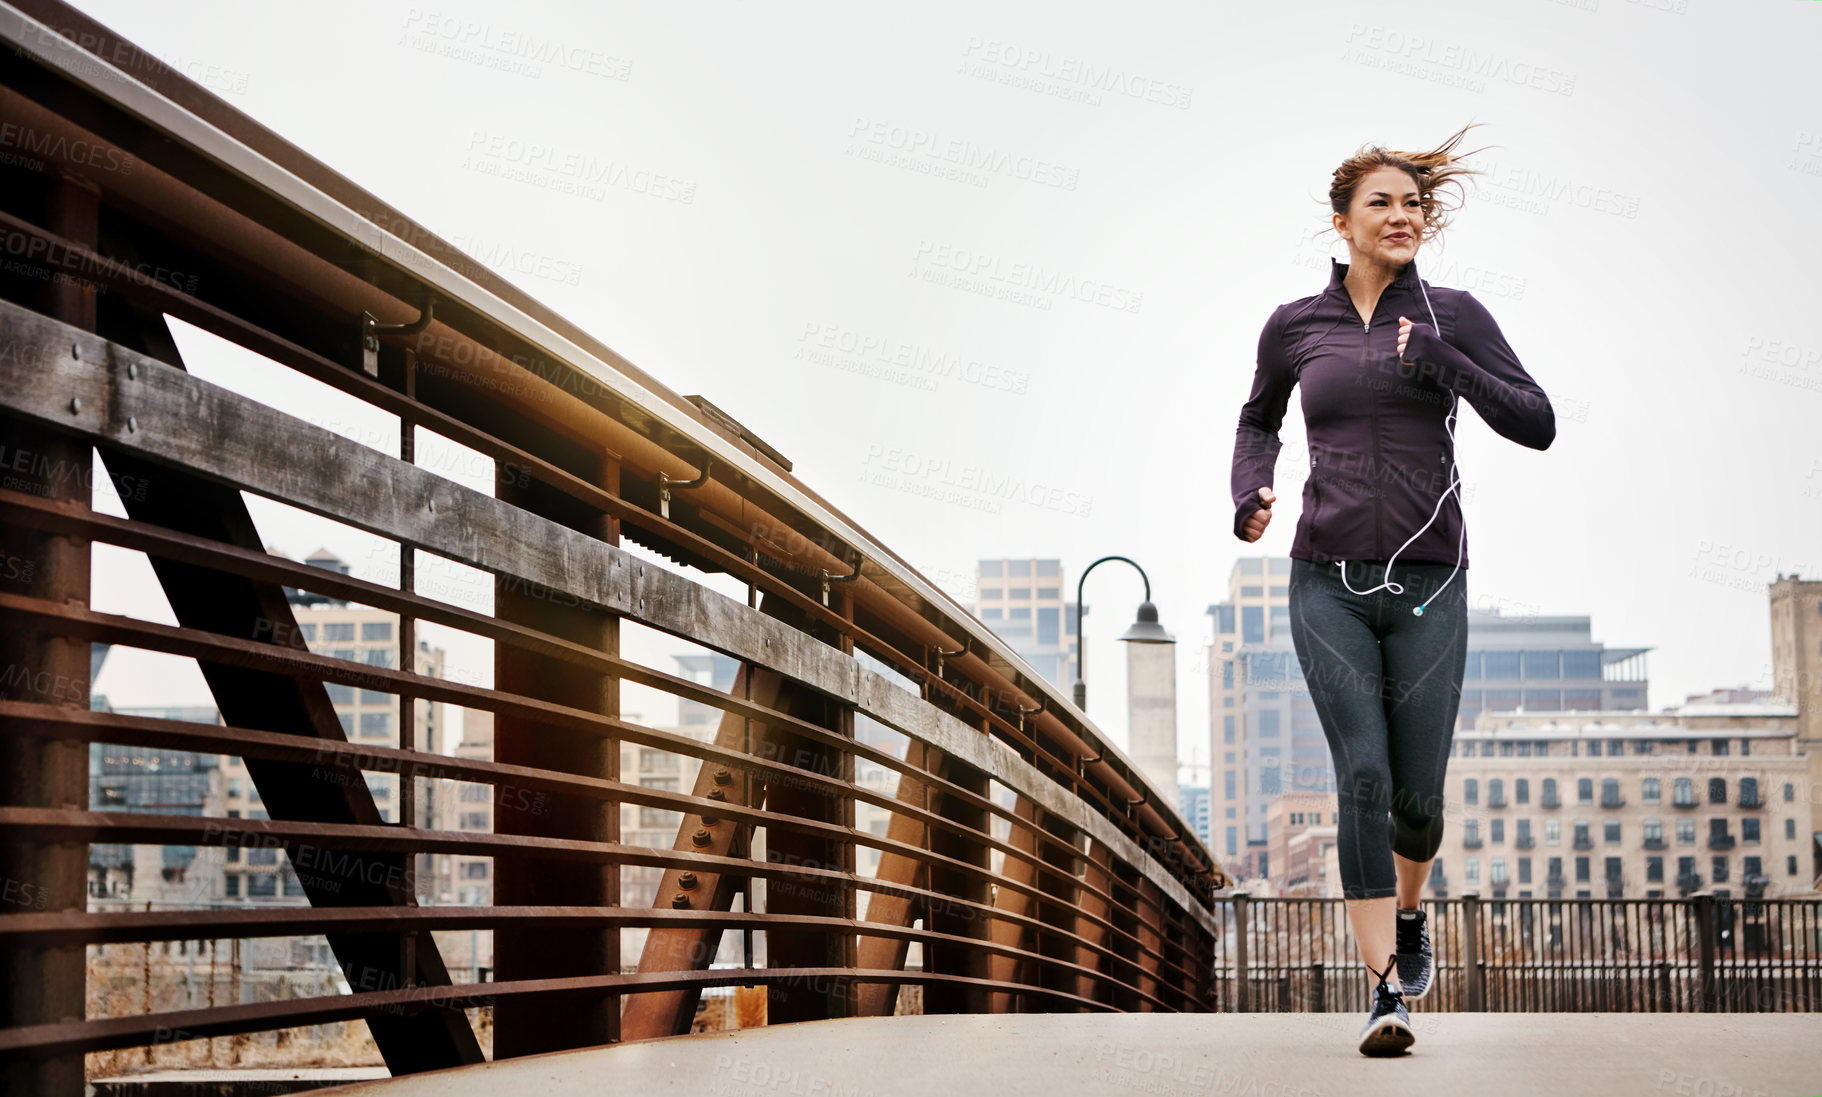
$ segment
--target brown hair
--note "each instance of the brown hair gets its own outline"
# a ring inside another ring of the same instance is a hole
[[[1382,145],[1363,146],[1336,169],[1329,189],[1329,203],[1334,212],[1346,216],[1359,183],[1364,176],[1381,168],[1396,168],[1410,175],[1417,186],[1424,219],[1419,241],[1426,243],[1438,238],[1449,221],[1449,214],[1459,207],[1441,205],[1438,200],[1439,189],[1446,183],[1458,183],[1459,177],[1479,172],[1460,164],[1470,153],[1455,154],[1453,150],[1470,128],[1485,123],[1470,123],[1434,149],[1423,152],[1409,152],[1386,149]]]

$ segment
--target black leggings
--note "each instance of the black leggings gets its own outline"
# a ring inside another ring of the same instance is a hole
[[[1404,586],[1402,594],[1383,589],[1363,596],[1349,591],[1334,561],[1323,566],[1293,557],[1288,590],[1291,637],[1331,753],[1338,784],[1338,859],[1344,898],[1365,899],[1395,895],[1396,881],[1393,852],[1420,863],[1434,858],[1443,834],[1443,785],[1459,703],[1467,649],[1467,572],[1444,563],[1395,564],[1389,579]],[[1385,581],[1385,561],[1347,561],[1346,582],[1359,592]],[[1421,617],[1411,610],[1424,603]]]

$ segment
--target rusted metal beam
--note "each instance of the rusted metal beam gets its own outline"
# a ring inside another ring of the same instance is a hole
[[[896,810],[889,817],[887,839],[915,848],[927,844],[930,832],[926,807],[933,795],[932,787],[916,770],[934,770],[941,764],[937,751],[912,740],[907,743],[906,761],[916,768],[900,773],[895,792],[898,801],[914,810]],[[858,941],[857,967],[902,969],[907,962],[909,939],[893,937],[863,937]],[[865,919],[867,923],[892,926],[910,926],[917,917],[921,905],[911,898],[873,891],[867,902]],[[856,1016],[886,1016],[895,1013],[900,983],[876,984],[861,983],[856,986]],[[928,858],[907,856],[890,850],[882,853],[875,876],[879,880],[909,886],[919,878]]]
[[[80,947],[27,945],[0,950],[0,1027],[24,1026],[82,1018],[86,1013],[84,952]],[[8,694],[55,705],[86,709],[90,702],[90,643],[49,628],[32,627],[0,612],[0,660]],[[65,605],[87,606],[90,595],[90,546],[86,540],[14,525],[0,522],[0,547],[10,590]],[[87,751],[84,744],[49,738],[8,737],[0,746],[0,796],[5,804],[56,807],[88,806]],[[23,468],[34,492],[83,510],[90,503],[92,459],[90,445],[49,425],[0,415],[0,443],[9,469]],[[29,888],[46,909],[79,913],[86,903],[88,850],[82,843],[23,843],[0,835],[0,875],[16,889]],[[81,1055],[67,1054],[30,1063],[0,1065],[0,1091],[70,1097],[82,1094],[85,1082]],[[56,178],[46,196],[49,222],[61,235],[92,243],[98,231],[98,190],[79,175]],[[47,269],[40,307],[76,330],[92,330],[97,322],[94,286],[51,277]]]
[[[529,926],[496,931],[494,946],[498,978],[509,982],[620,972],[619,927],[564,929]],[[619,1038],[620,1001],[612,994],[576,1001],[555,1015],[536,1000],[503,1000],[495,1011],[495,1058],[507,1058],[611,1043]],[[495,760],[539,770],[618,780],[620,743],[614,738],[520,714],[503,714],[495,720]],[[494,860],[495,901],[503,905],[617,905],[620,888],[618,865],[580,862],[560,865],[547,860],[503,856]],[[495,646],[495,689],[529,695],[572,708],[617,717],[620,713],[619,679],[511,646]],[[500,798],[494,812],[494,832],[577,842],[618,844],[619,804],[611,799],[557,795],[547,802]],[[588,604],[535,596],[522,583],[496,581],[495,612],[500,619],[613,656],[619,655],[619,619]],[[584,510],[541,485],[521,487],[510,474],[500,477],[500,499],[613,545],[619,534],[611,518]],[[594,478],[609,494],[618,492],[618,464],[611,455],[602,455]]]

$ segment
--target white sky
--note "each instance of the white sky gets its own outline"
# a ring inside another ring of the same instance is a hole
[[[1822,4],[1782,0],[1512,0],[1508,4],[858,4],[248,3],[78,0],[79,7],[219,91],[239,108],[434,230],[471,250],[681,394],[703,393],[789,457],[804,481],[940,584],[965,597],[978,556],[1061,556],[1069,581],[1098,554],[1130,554],[1147,567],[1164,624],[1179,637],[1182,754],[1206,762],[1205,617],[1238,554],[1288,552],[1301,494],[1302,417],[1294,398],[1283,429],[1278,519],[1258,546],[1232,538],[1228,480],[1235,420],[1251,384],[1258,331],[1275,305],[1322,289],[1332,248],[1323,196],[1333,167],[1364,142],[1426,149],[1475,119],[1466,149],[1495,144],[1445,247],[1417,260],[1430,281],[1476,291],[1557,408],[1559,437],[1543,454],[1498,438],[1464,405],[1458,429],[1474,602],[1518,612],[1586,614],[1609,646],[1651,645],[1652,708],[1721,686],[1770,686],[1767,585],[1782,571],[1822,576],[1822,328],[1811,256],[1822,231]],[[1125,744],[1123,630],[1140,593],[1136,575],[1108,566],[1089,590],[1091,716]],[[194,335],[183,341],[196,372],[360,436],[388,426]],[[997,299],[925,277],[975,262],[1036,266],[1107,287],[1102,304],[1053,293],[1047,306]],[[200,679],[124,659],[96,684],[118,705],[207,701]],[[323,545],[371,565],[373,540],[267,507],[256,513],[271,545],[297,557]],[[892,380],[855,370],[869,354],[818,353],[824,338],[971,364]],[[109,556],[97,570],[98,603],[146,613],[145,572]],[[1009,157],[973,181],[940,177],[951,140]],[[1083,69],[1115,69],[1136,92],[1073,102]],[[1034,502],[972,488],[982,475],[1042,486]],[[514,56],[513,42],[554,43],[575,66]],[[591,174],[593,194],[562,193],[566,164]],[[449,475],[487,470],[445,450]],[[485,675],[485,649],[451,653]]]

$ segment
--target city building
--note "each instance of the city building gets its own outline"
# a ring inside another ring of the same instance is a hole
[[[1209,788],[1205,785],[1179,784],[1179,811],[1205,846],[1210,842]]]
[[[89,747],[90,810],[221,817],[226,809],[224,779],[219,755],[92,742]],[[115,909],[148,902],[181,906],[202,905],[223,899],[225,890],[224,856],[238,851],[209,846],[91,843],[89,847],[89,890],[91,910]],[[104,695],[91,698],[91,708],[133,716],[219,725],[220,717],[214,706],[130,708],[112,709]]]
[[[1645,898],[1686,895],[1697,890],[1775,896],[1811,890],[1812,806],[1805,792],[1811,760],[1799,750],[1796,707],[1774,698],[1740,702],[1696,701],[1658,713],[1481,713],[1474,726],[1454,737],[1444,797],[1444,838],[1426,890],[1436,898],[1472,890],[1496,898],[1620,897]]]
[[[1334,793],[1292,792],[1273,797],[1267,808],[1267,851],[1259,854],[1256,875],[1276,882],[1278,895],[1317,897],[1341,896],[1337,848],[1338,810]]]
[[[1067,598],[1061,559],[1001,558],[978,560],[976,576],[977,602],[974,609],[978,617],[1041,675],[1068,695],[1076,678],[1077,638],[1077,607]]]

